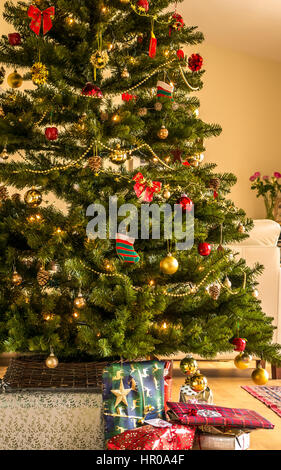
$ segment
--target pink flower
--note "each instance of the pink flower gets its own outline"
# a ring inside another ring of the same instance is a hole
[[[269,176],[268,175],[264,175],[266,176],[263,176],[263,180],[269,180]]]
[[[251,180],[249,181],[253,181],[251,182],[255,181],[256,177],[253,175],[249,178]]]
[[[281,178],[281,173],[279,172],[274,172],[274,177],[278,179]]]
[[[261,177],[261,173],[259,172],[255,172],[253,176],[255,176],[255,178],[260,178]]]

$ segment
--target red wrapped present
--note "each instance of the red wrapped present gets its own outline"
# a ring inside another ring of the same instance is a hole
[[[180,423],[192,426],[212,425],[213,426],[229,426],[233,428],[244,428],[255,429],[259,428],[268,429],[273,429],[274,425],[254,411],[246,409],[226,408],[213,405],[178,403],[167,402],[169,409]]]
[[[191,428],[186,426],[176,424],[172,425],[166,422],[167,427],[156,427],[151,425],[147,425],[131,430],[126,431],[111,438],[107,444],[108,450],[189,450],[192,448],[195,434],[195,428]]]

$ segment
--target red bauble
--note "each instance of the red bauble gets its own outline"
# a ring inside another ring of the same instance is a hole
[[[21,43],[21,37],[19,33],[10,33],[9,35],[8,33],[8,37],[9,43],[13,46],[20,45]]]
[[[180,198],[178,202],[178,204],[180,204],[183,210],[185,210],[190,213],[193,207],[193,203],[191,199],[186,196],[188,195],[183,194]]]
[[[198,54],[193,54],[189,57],[188,62],[188,66],[191,70],[195,72],[195,71],[199,71],[202,67],[203,63],[203,58]]]
[[[55,127],[48,127],[47,129],[46,127],[45,134],[46,138],[51,141],[56,140],[57,140],[58,136],[58,129]]]
[[[198,251],[201,256],[208,256],[211,252],[211,246],[210,244],[206,242],[203,242],[198,245]]]
[[[89,96],[94,96],[98,98],[102,98],[103,96],[103,94],[100,88],[92,83],[88,81],[82,90],[82,95]]]
[[[137,5],[139,7],[145,10],[146,13],[149,9],[149,5],[148,0],[138,0]]]
[[[171,35],[172,31],[180,31],[180,29],[184,26],[184,22],[182,17],[180,14],[176,13],[175,12],[172,16],[172,19],[169,30],[169,35]]]
[[[184,58],[184,51],[180,49],[177,51],[177,55],[179,59],[179,60],[183,60]]]
[[[246,340],[243,338],[235,338],[231,340],[231,343],[236,346],[234,350],[235,351],[243,352],[245,350],[246,346]]]
[[[187,161],[185,161],[181,163],[185,166],[190,166],[190,163]]]

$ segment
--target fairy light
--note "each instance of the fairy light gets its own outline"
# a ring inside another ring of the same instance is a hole
[[[56,227],[55,234],[59,234],[58,235],[62,233],[62,230],[59,226],[57,229]]]
[[[72,318],[78,319],[80,315],[79,312],[75,311],[74,311],[72,316],[74,317]]]
[[[194,111],[194,115],[197,117],[199,117],[199,109],[195,109]]]
[[[54,318],[54,314],[49,313],[45,313],[44,315],[43,313],[43,317],[45,321],[49,321],[53,319]]]
[[[167,324],[165,321],[162,325],[162,329],[167,329]]]
[[[155,280],[153,279],[151,279],[148,284],[149,284],[150,288],[151,287],[155,286]]]

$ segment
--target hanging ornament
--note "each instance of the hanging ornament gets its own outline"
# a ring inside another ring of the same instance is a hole
[[[236,368],[243,370],[248,368],[250,365],[252,358],[251,356],[244,352],[241,353],[235,357],[234,362],[234,366],[235,364]]]
[[[126,102],[128,102],[134,99],[137,99],[137,95],[133,95],[128,93],[123,93],[122,96],[122,100]]]
[[[259,296],[259,291],[256,289],[254,289],[252,293],[252,295],[254,298],[258,298]]]
[[[127,68],[126,67],[122,70],[121,75],[121,77],[125,79],[129,78],[130,76],[130,74]]]
[[[169,188],[168,184],[167,186],[164,186],[163,197],[167,200],[171,197],[171,193],[169,189]]]
[[[92,83],[88,81],[82,90],[81,94],[85,96],[91,96],[97,98],[102,98],[103,96],[103,94],[100,88]]]
[[[95,173],[98,173],[100,170],[102,166],[102,158],[99,156],[93,156],[88,159],[88,165],[91,170]]]
[[[160,139],[165,140],[168,136],[169,132],[168,131],[164,125],[163,124],[160,130],[159,130],[157,134]]]
[[[217,191],[220,188],[221,182],[219,178],[212,178],[209,182],[209,188],[213,189]]]
[[[188,61],[188,65],[189,69],[193,71],[193,72],[198,71],[202,68],[203,62],[203,58],[198,54],[193,54],[189,57]]]
[[[23,81],[23,79],[21,75],[15,71],[14,72],[8,75],[7,80],[8,85],[13,89],[18,88],[22,85]]]
[[[241,223],[240,222],[237,228],[238,232],[241,233],[245,233],[245,228],[243,224]]]
[[[123,150],[121,148],[120,144],[118,144],[117,143],[116,148],[109,156],[110,161],[115,164],[120,165],[124,164],[127,161],[128,157],[127,153]]]
[[[20,34],[15,32],[16,33],[12,33],[8,34],[8,36],[9,44],[13,46],[16,46],[21,44],[21,38]]]
[[[45,136],[49,141],[53,141],[58,139],[58,129],[55,127],[49,127],[45,129]]]
[[[141,13],[148,12],[149,8],[149,4],[148,0],[138,0],[137,3],[138,11]]]
[[[230,343],[234,345],[235,347],[234,351],[241,352],[243,352],[245,350],[247,341],[243,338],[242,338],[237,337],[230,340]]]
[[[171,19],[169,30],[169,35],[171,35],[173,31],[179,31],[184,27],[184,23],[183,19],[181,15],[175,12],[172,16]]]
[[[208,288],[208,292],[210,296],[213,300],[218,300],[218,299],[220,295],[221,289],[219,284],[213,284]]]
[[[154,105],[154,109],[159,112],[160,111],[161,111],[163,107],[162,103],[158,102],[157,101]]]
[[[143,202],[151,202],[153,199],[154,194],[160,193],[162,187],[162,183],[157,181],[148,181],[146,180],[141,172],[139,172],[133,177],[133,181],[135,182],[134,186],[134,190],[138,198]]]
[[[1,152],[0,155],[0,162],[2,162],[8,160],[9,156],[9,154],[8,154],[6,146],[5,146]]]
[[[54,275],[58,273],[60,270],[60,265],[54,261],[52,261],[50,265],[49,270],[48,270],[50,275]]]
[[[38,62],[34,64],[31,69],[32,79],[33,83],[37,85],[42,85],[46,83],[47,82],[47,78],[49,73],[45,65],[40,62]]]
[[[108,52],[105,50],[97,50],[91,55],[90,59],[90,63],[93,65],[94,69],[101,69],[105,68],[109,61],[109,59]]]
[[[183,60],[185,55],[184,56],[184,51],[180,49],[177,51],[177,58],[178,56],[179,60]]]
[[[53,350],[51,350],[50,354],[47,358],[45,362],[46,366],[51,369],[53,369],[57,367],[59,363],[58,359],[54,354]]]
[[[188,212],[191,212],[193,208],[193,203],[191,199],[185,194],[183,194],[178,201],[177,204],[181,205],[182,209]]]
[[[32,208],[36,208],[37,207],[41,204],[42,200],[42,196],[41,192],[33,188],[32,189],[27,191],[24,196],[24,200],[27,205]]]
[[[194,374],[196,375],[191,376],[190,379],[189,383],[191,388],[194,392],[202,392],[206,389],[208,385],[207,378],[202,374],[201,374],[199,370]]]
[[[178,263],[177,259],[175,257],[174,258],[170,252],[165,258],[161,260],[160,264],[160,268],[161,270],[164,274],[168,274],[170,275],[175,273],[176,272],[177,272],[179,266]]]
[[[211,245],[209,243],[205,242],[200,242],[198,246],[198,251],[201,256],[206,256],[210,255],[211,251]]]
[[[102,268],[107,272],[113,272],[115,271],[115,267],[114,263],[110,260],[106,259],[104,259]]]
[[[80,309],[86,308],[85,307],[86,305],[86,301],[81,292],[79,292],[78,296],[74,299],[73,303],[74,303],[75,308]]]
[[[149,56],[150,58],[154,58],[156,56],[157,44],[157,39],[153,31],[151,31],[151,34],[149,48]]]
[[[188,376],[194,375],[198,369],[198,365],[196,360],[192,357],[188,356],[181,360],[180,364],[180,368],[183,373]]]
[[[32,5],[31,5],[28,10],[28,16],[31,18],[30,29],[38,35],[40,34],[41,22],[43,22],[43,35],[45,35],[52,27],[52,19],[54,18],[55,12],[55,8],[56,7],[52,6],[46,9],[42,12],[36,7]]]
[[[37,281],[40,286],[40,287],[44,287],[48,282],[50,278],[50,274],[48,270],[47,272],[43,267],[40,267],[40,269],[37,274]]]
[[[224,286],[229,289],[232,287],[232,284],[228,277],[227,275],[223,283]]]
[[[138,114],[141,118],[142,117],[146,116],[148,111],[147,108],[143,107],[144,108],[141,108],[138,110]]]
[[[269,378],[269,374],[268,373],[265,369],[260,366],[259,366],[252,372],[251,377],[253,381],[256,385],[264,385],[268,382]]]
[[[14,286],[18,286],[21,285],[22,281],[22,277],[15,269],[12,275],[11,281]]]
[[[174,85],[170,84],[170,83],[168,84],[162,81],[158,81],[157,84],[157,98],[162,97],[164,97],[172,99],[172,95],[174,91]]]

